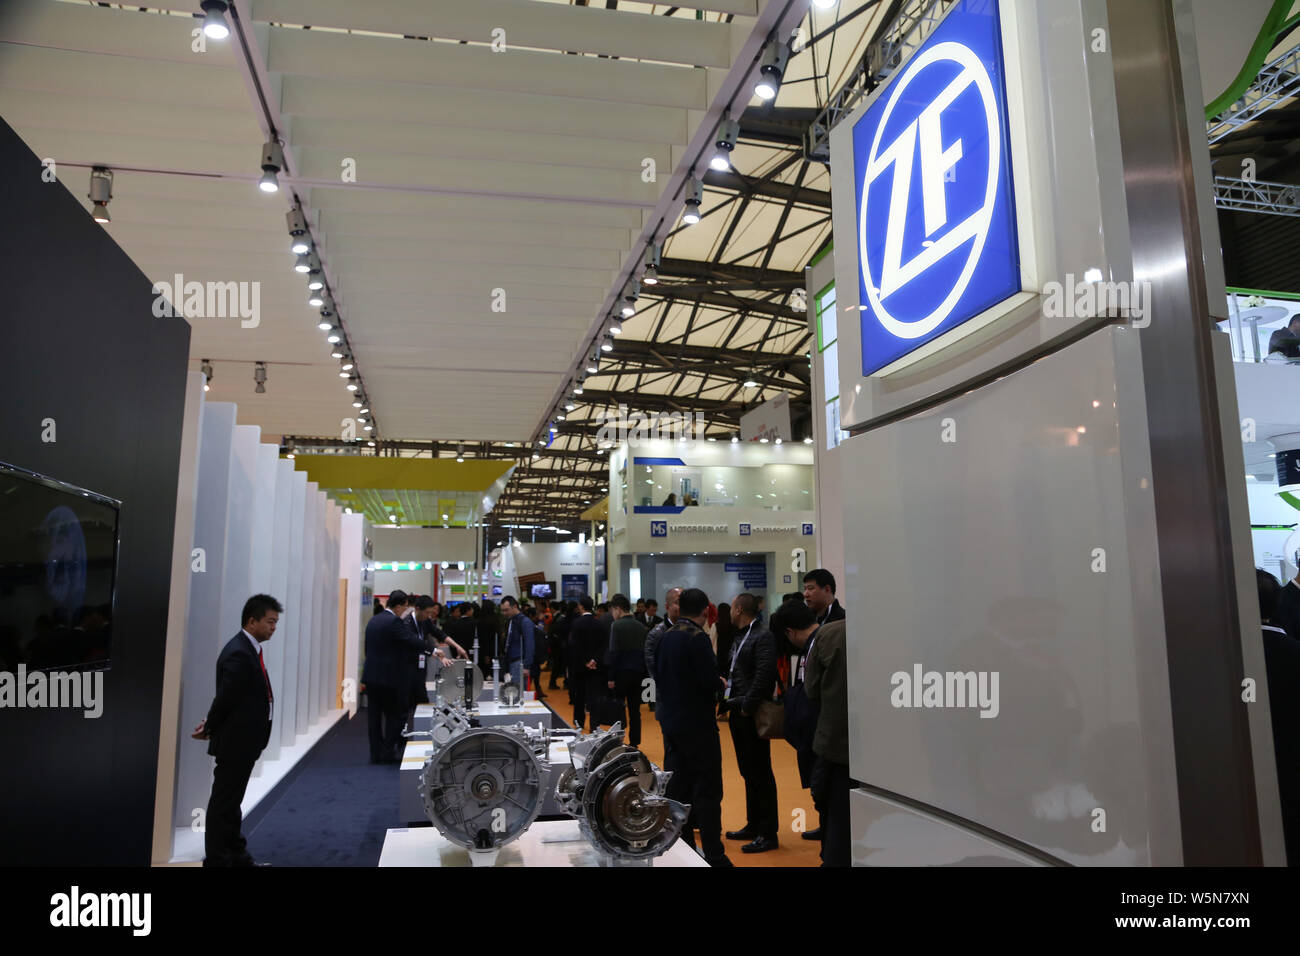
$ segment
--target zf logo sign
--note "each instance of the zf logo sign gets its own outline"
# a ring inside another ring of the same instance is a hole
[[[1019,258],[1011,186],[999,18],[995,2],[960,2],[855,125],[853,132],[862,315],[863,373],[869,375],[1020,290]]]
[[[668,533],[666,521],[650,521],[651,537],[666,537]]]
[[[808,536],[813,534],[813,523],[802,523],[802,535]]]
[[[739,534],[742,536],[747,536],[751,535],[751,523],[739,523]]]

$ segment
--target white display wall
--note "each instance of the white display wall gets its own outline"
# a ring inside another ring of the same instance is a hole
[[[186,425],[198,438],[186,444],[195,461],[182,462],[182,482],[192,481],[192,520],[176,522],[177,554],[188,551],[191,560],[173,572],[189,578],[173,587],[173,596],[184,596],[185,612],[174,616],[179,633],[169,633],[168,654],[180,657],[179,667],[169,660],[168,673],[179,672],[180,692],[175,706],[163,712],[162,742],[175,761],[170,795],[159,784],[159,832],[169,817],[172,834],[170,850],[156,845],[155,862],[193,862],[202,858],[204,817],[210,792],[213,762],[204,743],[189,736],[209,710],[215,689],[215,664],[221,649],[240,630],[242,605],[253,593],[269,593],[285,607],[274,635],[263,647],[275,702],[271,739],[255,769],[243,807],[246,815],[340,718],[340,658],[344,675],[356,673],[361,613],[339,616],[340,576],[360,584],[364,530],[361,516],[347,516],[271,444],[262,443],[259,427],[238,424],[235,404],[204,401],[198,385],[198,415]],[[341,546],[344,517],[354,526]],[[189,518],[189,509],[178,509],[178,517]]]

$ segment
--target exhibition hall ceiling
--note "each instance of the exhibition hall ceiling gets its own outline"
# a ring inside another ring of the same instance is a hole
[[[290,251],[284,216],[295,195],[303,204],[383,438],[525,439],[565,373],[663,184],[643,178],[646,160],[669,172],[758,14],[759,0],[697,0],[664,17],[665,6],[623,2],[615,10],[536,0],[430,3],[423,0],[258,0],[234,4],[231,37],[194,51],[197,1],[101,5],[63,0],[7,0],[0,17],[0,111],[38,154],[56,161],[60,182],[83,197],[94,164],[115,172],[108,230],[152,280],[257,284],[257,317],[193,317],[192,369],[208,358],[213,368],[210,399],[234,401],[267,434],[337,436],[353,409]],[[256,187],[269,122],[288,154],[278,193],[265,196]],[[253,392],[256,362],[267,363],[266,393]]]

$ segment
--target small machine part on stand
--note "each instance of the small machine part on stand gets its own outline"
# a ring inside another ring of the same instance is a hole
[[[501,682],[500,663],[499,659],[494,658],[492,663],[493,683],[493,701],[499,703],[500,701],[500,692]]]
[[[462,703],[471,710],[477,702],[482,690],[483,680],[482,673],[476,665],[466,660],[456,660],[448,667],[441,667],[434,673],[434,685],[435,703]]]

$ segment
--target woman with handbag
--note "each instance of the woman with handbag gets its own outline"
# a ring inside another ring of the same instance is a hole
[[[777,848],[778,817],[777,788],[771,764],[770,737],[759,731],[760,721],[765,724],[765,733],[772,733],[774,703],[772,699],[776,676],[775,648],[772,635],[756,622],[758,604],[755,595],[743,592],[731,602],[730,615],[735,631],[728,675],[727,694],[730,730],[740,771],[745,782],[747,822],[743,829],[726,833],[727,839],[750,841],[741,848],[744,853],[765,852]],[[779,727],[774,736],[781,736]]]

